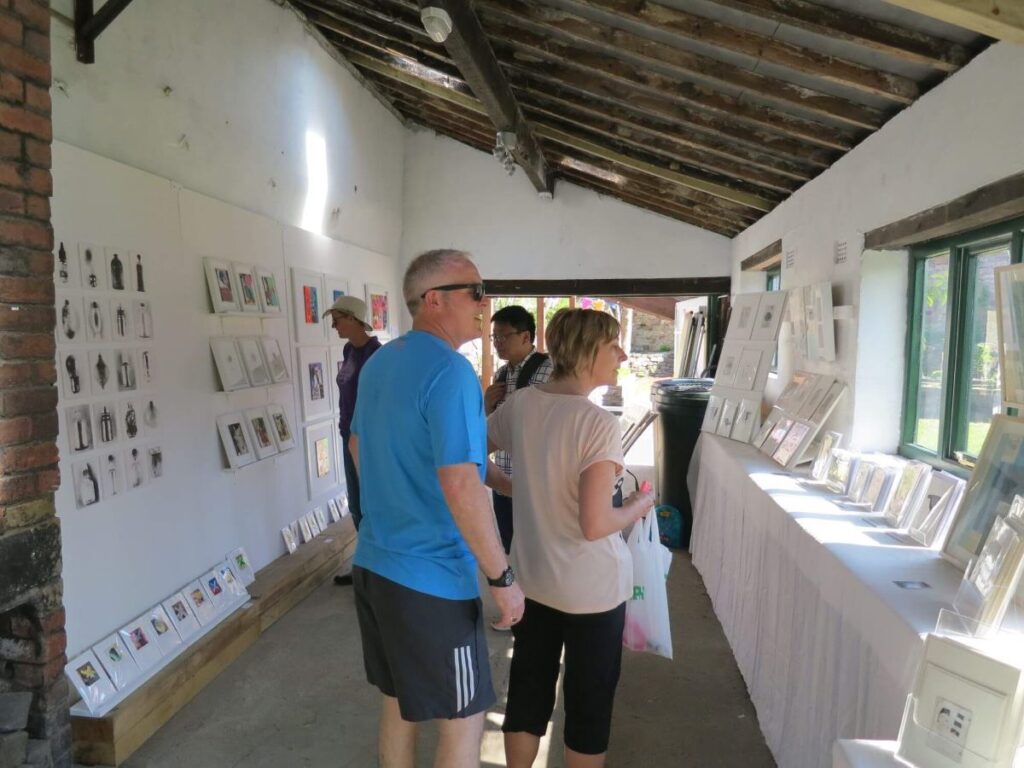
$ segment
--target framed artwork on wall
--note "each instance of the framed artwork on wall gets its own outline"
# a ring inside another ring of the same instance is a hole
[[[386,338],[390,336],[391,310],[389,293],[385,287],[375,284],[365,283],[365,301],[373,332],[379,337]]]
[[[239,352],[250,383],[252,387],[266,386],[272,383],[269,367],[263,357],[261,342],[259,337],[242,337],[237,339]]]
[[[328,375],[330,387],[330,400],[332,412],[337,412],[339,408],[339,393],[337,385],[337,378],[344,360],[344,348],[340,346],[333,346],[329,348],[329,371]]]
[[[89,396],[91,392],[91,378],[88,371],[88,355],[83,351],[71,351],[58,353],[58,370],[62,387],[62,397],[67,400]]]
[[[214,337],[210,339],[210,347],[223,391],[228,392],[250,387],[249,379],[242,361],[235,337]]]
[[[218,431],[223,447],[231,468],[236,469],[246,466],[257,460],[253,439],[249,432],[246,419],[242,413],[232,413],[218,417],[217,422]]]
[[[264,313],[275,314],[282,312],[282,305],[281,298],[278,286],[278,278],[274,272],[266,269],[258,268],[256,272],[257,283],[261,308]]]
[[[325,302],[321,312],[325,311],[331,307],[337,299],[343,296],[350,295],[349,288],[349,281],[336,275],[324,274],[325,288]]]
[[[275,337],[262,337],[260,341],[264,357],[267,363],[269,373],[273,383],[281,383],[289,381],[289,374],[286,361],[279,342]]]
[[[323,344],[326,339],[325,325],[320,315],[330,306],[324,304],[324,292],[322,275],[294,267],[291,270],[293,311],[295,326],[295,340],[299,345]]]
[[[298,374],[301,397],[303,421],[308,421],[329,414],[331,410],[327,377],[329,376],[328,348],[324,346],[316,347],[300,347],[297,352],[298,364]]]
[[[134,292],[134,285],[127,250],[118,248],[106,248],[107,280],[110,290],[117,292]]]
[[[238,296],[238,291],[231,266],[228,262],[206,257],[204,261],[204,266],[211,302],[214,312],[221,313],[239,311],[240,306]]]
[[[109,327],[108,316],[109,311],[107,302],[98,298],[89,296],[85,300],[85,316],[86,338],[93,342],[102,342],[107,340]]]
[[[253,440],[253,445],[257,459],[263,459],[278,453],[278,447],[273,435],[273,430],[265,407],[248,409],[245,413]]]
[[[78,296],[58,296],[56,300],[57,318],[57,342],[70,344],[82,342],[85,332],[85,327],[83,319],[83,299]]]
[[[295,437],[291,425],[291,421],[280,404],[272,403],[266,408],[274,438],[280,451],[288,450],[295,447]]]
[[[108,289],[107,277],[106,256],[103,248],[94,244],[86,243],[79,243],[79,268],[83,288],[87,290],[104,290]]]
[[[238,298],[240,307],[243,312],[256,313],[261,312],[261,306],[255,269],[250,265],[245,265],[233,262],[232,267],[235,280],[235,284],[238,288]]]
[[[333,420],[327,420],[305,427],[305,438],[307,477],[310,501],[320,497],[331,490],[337,483],[335,455],[335,440],[337,428]]]

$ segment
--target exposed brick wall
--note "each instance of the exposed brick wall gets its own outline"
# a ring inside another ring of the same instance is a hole
[[[50,219],[52,125],[51,121],[50,14],[46,0],[0,0],[0,690],[31,690],[35,695],[28,728],[33,737],[49,739],[56,766],[70,766],[71,739],[68,715],[68,686],[63,675],[66,643],[62,602],[60,527],[55,514],[53,493],[59,483],[57,447],[57,404],[54,331],[53,234]]]

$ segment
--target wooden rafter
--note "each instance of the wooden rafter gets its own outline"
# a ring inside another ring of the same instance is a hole
[[[890,4],[992,37],[1018,43],[1024,43],[1024,5],[1018,0],[884,0]]]

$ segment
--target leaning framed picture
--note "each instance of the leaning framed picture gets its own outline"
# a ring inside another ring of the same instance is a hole
[[[222,337],[212,337],[209,343],[223,391],[228,392],[250,387],[250,381],[238,347],[237,340],[233,337],[224,336]]]
[[[92,647],[92,649],[117,689],[123,690],[132,684],[140,674],[139,668],[118,633],[114,633]]]
[[[753,328],[760,299],[760,293],[740,294],[733,298],[729,322],[726,335],[728,339],[744,341],[749,339]]]
[[[326,341],[326,327],[320,316],[330,305],[325,305],[322,275],[294,267],[291,270],[292,286],[292,299],[295,328],[295,340],[299,345],[322,344]]]
[[[967,487],[944,550],[946,557],[963,569],[978,554],[996,518],[1004,516],[1011,506],[1016,495],[1024,492],[1024,418],[995,415]]]
[[[295,447],[295,437],[291,425],[291,421],[281,405],[276,403],[271,403],[266,408],[275,441],[276,441],[279,451],[284,451]]]
[[[329,492],[337,483],[337,472],[334,443],[337,432],[336,423],[331,419],[307,426],[304,431],[308,487],[310,500],[320,498]]]
[[[289,374],[287,364],[278,339],[274,337],[265,336],[260,339],[264,358],[267,364],[272,381],[276,384],[289,381]]]
[[[177,592],[162,603],[163,607],[170,618],[182,639],[187,642],[195,634],[199,631],[200,626],[197,618],[183,592]]]
[[[260,303],[263,313],[278,314],[282,312],[282,304],[276,274],[271,270],[256,268],[256,276]]]
[[[232,267],[228,262],[206,257],[204,261],[204,268],[212,307],[215,313],[235,312],[239,310],[238,292],[236,282],[232,273]]]
[[[307,422],[331,413],[330,391],[327,379],[329,375],[328,349],[325,345],[316,347],[300,347],[297,352],[298,364],[298,375],[301,397],[303,422]]]
[[[267,362],[264,359],[260,337],[240,337],[237,341],[239,350],[250,384],[255,387],[266,386],[272,383],[272,379]]]
[[[258,457],[256,452],[253,439],[250,434],[244,414],[237,412],[217,417],[218,432],[231,468],[236,469],[243,467],[256,461]]]
[[[390,333],[391,311],[389,291],[384,287],[376,284],[365,283],[365,301],[373,332],[379,337],[388,337]]]
[[[66,664],[65,673],[85,703],[91,713],[97,713],[110,701],[115,697],[116,693],[115,687],[100,664],[93,651],[88,650]]]
[[[1024,407],[1024,328],[1024,264],[1016,264],[994,269],[997,313],[997,333],[999,351],[1000,375],[1003,405],[1018,408]]]
[[[787,292],[783,291],[762,292],[750,339],[757,341],[773,341],[777,339],[787,296]]]
[[[266,410],[263,406],[244,411],[253,440],[253,445],[257,458],[261,460],[278,453],[278,448],[273,436],[273,430]]]
[[[238,288],[238,299],[242,312],[259,313],[261,309],[255,269],[250,265],[245,265],[233,262],[232,267],[235,279],[235,283]]]

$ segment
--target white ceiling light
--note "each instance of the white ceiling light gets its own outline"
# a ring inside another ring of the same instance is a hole
[[[425,30],[430,38],[437,43],[442,43],[447,39],[451,32],[453,27],[451,18],[447,11],[438,7],[429,6],[421,9],[421,20]]]

